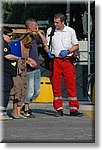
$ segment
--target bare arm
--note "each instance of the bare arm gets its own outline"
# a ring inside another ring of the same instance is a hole
[[[73,45],[69,50],[70,52],[74,52],[79,49],[79,44],[75,45]]]
[[[28,57],[26,61],[27,65],[28,64],[33,68],[37,66],[37,64],[32,58]]]
[[[44,43],[44,49],[47,53],[49,51],[49,47],[48,47],[47,43]]]
[[[42,33],[39,29],[38,32],[37,32],[41,39],[43,43],[47,43],[47,39],[45,37],[43,33],[42,35]]]
[[[43,43],[47,43],[47,40],[44,34],[44,31],[43,30],[39,30],[38,25],[37,28],[35,32],[39,35]]]
[[[4,57],[9,60],[18,60],[20,58],[16,56],[11,54],[7,54],[9,55],[5,55]]]

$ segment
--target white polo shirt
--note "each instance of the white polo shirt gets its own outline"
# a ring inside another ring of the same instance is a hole
[[[67,50],[69,49],[74,45],[78,44],[78,41],[76,35],[75,30],[70,27],[66,26],[64,26],[64,29],[62,31],[55,29],[54,36],[52,38],[52,51],[56,57],[58,57],[61,50]],[[52,27],[48,28],[46,37],[48,41],[48,44],[49,46],[50,36],[48,36],[50,33],[52,28],[50,28]]]

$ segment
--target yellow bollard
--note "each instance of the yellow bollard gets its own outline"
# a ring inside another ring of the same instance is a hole
[[[36,100],[32,100],[32,102],[45,102],[43,103],[49,102],[53,102],[54,97],[53,96],[52,85],[49,78],[47,77],[41,77],[41,79],[40,84],[41,82],[40,89],[40,93],[38,97],[37,96]]]

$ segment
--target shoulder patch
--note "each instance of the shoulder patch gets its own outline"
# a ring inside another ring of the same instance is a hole
[[[9,50],[6,48],[4,48],[4,52],[7,52]]]

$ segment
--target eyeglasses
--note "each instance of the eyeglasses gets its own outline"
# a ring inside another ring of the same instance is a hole
[[[14,35],[11,34],[7,34],[7,36],[12,37]]]

